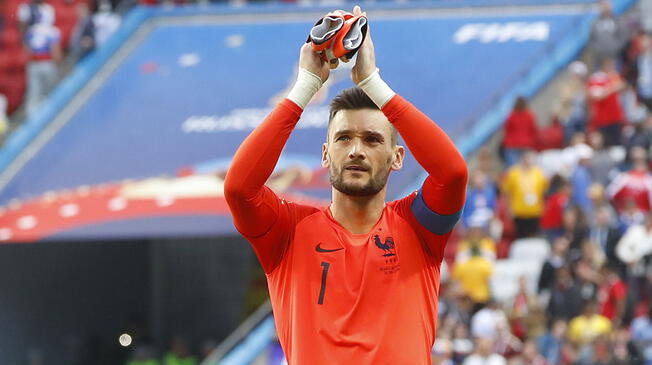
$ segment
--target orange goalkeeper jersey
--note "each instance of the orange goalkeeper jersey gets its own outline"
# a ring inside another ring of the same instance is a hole
[[[350,364],[355,365],[431,365],[430,353],[435,339],[440,268],[446,241],[463,205],[466,179],[466,165],[450,140],[433,122],[397,94],[382,110],[399,132],[417,160],[430,173],[421,190],[399,200],[387,203],[378,222],[368,234],[352,234],[333,219],[329,208],[318,208],[284,201],[263,184],[271,172],[291,131],[301,115],[301,109],[289,100],[283,101],[272,113],[245,141],[237,152],[225,182],[225,196],[232,212],[236,228],[249,240],[265,270],[279,339],[290,365]]]

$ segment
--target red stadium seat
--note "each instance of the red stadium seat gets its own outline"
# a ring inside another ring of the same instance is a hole
[[[18,52],[8,53],[0,59],[0,75],[4,72],[10,74],[24,74],[27,61],[27,56],[23,51]]]
[[[16,29],[9,26],[7,30],[6,28],[0,35],[0,49],[3,53],[8,52],[6,53],[22,52],[22,42],[20,32]]]

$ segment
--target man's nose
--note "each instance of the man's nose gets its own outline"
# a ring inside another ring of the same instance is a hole
[[[364,148],[361,141],[357,139],[355,139],[351,145],[351,148],[349,152],[349,158],[352,159],[365,159],[365,155]]]

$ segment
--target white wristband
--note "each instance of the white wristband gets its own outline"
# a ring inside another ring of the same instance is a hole
[[[322,85],[320,77],[311,72],[299,67],[297,80],[287,97],[289,99],[299,106],[304,109],[309,102]]]
[[[380,109],[396,94],[382,79],[379,74],[379,69],[377,68],[374,73],[369,76],[357,84],[370,98]]]

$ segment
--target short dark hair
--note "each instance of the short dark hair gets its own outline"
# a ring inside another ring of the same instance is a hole
[[[330,130],[331,122],[339,110],[358,110],[362,109],[381,110],[369,97],[363,90],[356,86],[354,87],[342,90],[339,94],[334,97],[330,104],[329,118],[328,125],[328,130]],[[398,133],[393,125],[390,122],[391,138],[392,146],[396,146],[398,139]]]

